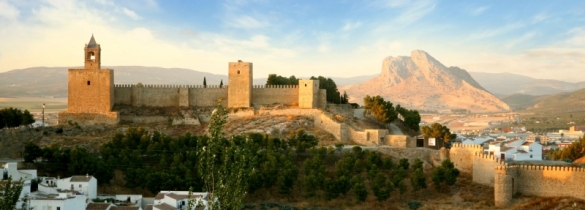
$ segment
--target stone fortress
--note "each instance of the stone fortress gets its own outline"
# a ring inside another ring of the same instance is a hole
[[[299,80],[299,85],[284,85],[266,86],[253,84],[253,64],[248,62],[230,62],[228,66],[228,85],[223,86],[213,85],[190,85],[114,84],[114,69],[101,69],[101,46],[97,44],[92,34],[91,40],[84,47],[85,69],[69,69],[68,78],[68,107],[67,111],[59,113],[59,124],[64,124],[71,121],[86,124],[107,124],[114,125],[120,123],[120,113],[115,110],[114,106],[153,107],[177,107],[181,108],[198,107],[215,107],[219,99],[223,99],[223,105],[232,108],[247,108],[278,104],[306,109],[323,108],[326,104],[326,93],[324,89],[319,89],[319,80]]]
[[[494,187],[494,202],[497,207],[508,207],[513,201],[513,197],[518,194],[545,197],[559,197],[564,196],[585,199],[585,188],[582,183],[585,183],[585,168],[573,166],[555,166],[533,165],[513,165],[499,159],[492,155],[483,154],[483,148],[479,145],[474,145],[454,144],[449,153],[449,157],[457,168],[463,173],[472,175],[473,182]]]
[[[122,121],[127,122],[147,123],[154,122],[160,123],[169,120],[168,113],[155,116],[129,116],[127,109],[135,109],[128,112],[139,112],[143,110],[171,108],[174,112],[180,112],[192,110],[209,110],[216,106],[219,99],[223,99],[223,105],[235,111],[230,113],[230,119],[259,115],[285,115],[308,116],[312,118],[315,126],[330,133],[338,140],[344,142],[352,142],[364,145],[389,145],[401,147],[413,147],[415,141],[404,135],[390,135],[386,129],[367,129],[355,128],[333,119],[323,111],[328,105],[326,99],[326,91],[319,88],[319,80],[299,80],[299,85],[284,85],[266,86],[253,84],[253,64],[248,62],[229,62],[228,67],[228,85],[223,86],[215,85],[176,85],[154,84],[115,84],[113,69],[101,69],[101,46],[97,43],[92,35],[91,39],[84,49],[85,69],[68,69],[68,110],[59,113],[59,124],[76,123],[82,125],[104,124],[117,125]],[[209,115],[197,115],[192,112],[182,119],[171,119],[173,124],[196,124],[209,120]],[[262,109],[275,105],[282,105],[283,109]],[[347,110],[353,117],[353,110],[348,106]]]

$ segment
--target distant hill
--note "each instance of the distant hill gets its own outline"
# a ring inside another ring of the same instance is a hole
[[[542,100],[542,99],[548,97],[546,96],[538,96],[523,94],[515,94],[507,96],[501,97],[501,100],[508,104],[513,110],[523,110],[529,108],[530,108]]]
[[[527,109],[535,112],[556,113],[565,113],[570,112],[585,111],[585,89],[575,91],[566,93],[560,93],[552,95],[546,96],[541,97],[536,99],[538,101],[532,106]]]
[[[495,73],[473,72],[468,73],[483,87],[487,90],[496,95],[505,96],[516,94],[539,95],[546,95],[564,92],[569,92],[585,88],[585,82],[574,83],[549,79],[537,79],[525,76],[509,73]]]
[[[48,96],[57,97],[67,97],[68,69],[73,68],[83,68],[81,67],[34,67],[23,69],[13,70],[6,72],[0,73],[0,97],[44,97]],[[135,84],[139,82],[146,84],[190,84],[199,85],[203,84],[203,78],[205,77],[208,85],[219,85],[222,80],[224,85],[228,85],[228,80],[227,75],[221,74],[216,74],[188,69],[134,66],[105,66],[102,68],[107,68],[114,69],[114,79],[116,84]],[[369,75],[367,76],[362,76],[346,78],[332,77],[338,86],[350,85],[368,80],[376,75]],[[261,75],[266,77],[262,78],[254,79],[254,84],[265,85],[268,75]]]
[[[484,112],[505,111],[510,110],[508,105],[487,91],[466,71],[457,67],[446,67],[424,51],[416,50],[411,52],[411,56],[389,57],[385,58],[382,63],[382,71],[380,75],[368,81],[348,87],[346,90],[352,102],[363,103],[363,98],[367,95],[373,96],[379,95],[392,102],[408,108],[431,110],[462,109],[467,109],[473,112]]]

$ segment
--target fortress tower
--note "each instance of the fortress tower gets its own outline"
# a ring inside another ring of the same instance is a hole
[[[86,124],[95,124],[99,123],[112,124],[118,124],[118,113],[111,111],[114,104],[114,77],[113,70],[109,69],[101,69],[101,48],[92,35],[89,43],[85,45],[84,51],[85,65],[85,69],[68,69],[68,107],[67,111],[59,113],[59,123],[64,124],[70,121]]]
[[[517,167],[501,166],[497,166],[495,170],[494,185],[494,199],[496,207],[505,207],[509,206],[512,202],[513,196],[518,192],[518,188],[517,184],[518,176]]]
[[[299,80],[299,107],[302,108],[317,108],[319,105],[319,80]]]
[[[243,62],[240,60],[237,62],[230,62],[229,64],[228,81],[229,79],[228,94],[228,108],[250,107],[252,99],[253,68],[253,64],[249,62]]]

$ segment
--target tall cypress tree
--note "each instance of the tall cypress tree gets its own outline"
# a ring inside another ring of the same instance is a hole
[[[205,78],[204,76],[203,85],[206,89],[207,84],[206,81],[206,77]]]

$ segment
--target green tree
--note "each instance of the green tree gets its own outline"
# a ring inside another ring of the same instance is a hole
[[[450,160],[451,159],[445,159],[440,166],[434,169],[432,173],[432,179],[437,189],[440,189],[442,185],[447,185],[449,186],[454,185],[460,172],[459,171]]]
[[[219,87],[222,88],[223,88],[223,78],[220,82],[220,83]]]
[[[555,150],[549,153],[548,156],[554,160],[569,160],[573,161],[582,157],[585,156],[585,137],[582,137],[567,147],[559,150]]]
[[[16,205],[20,196],[21,192],[23,188],[24,182],[23,180],[15,181],[13,183],[11,175],[5,180],[1,182],[0,183],[0,210],[11,210],[16,209]]]
[[[451,134],[449,128],[438,123],[433,123],[430,127],[425,125],[421,129],[423,135],[426,141],[429,138],[434,138],[443,142],[448,143],[452,140],[456,138],[456,134]]]
[[[200,157],[198,170],[203,172],[202,177],[205,182],[204,186],[204,190],[211,193],[210,201],[213,201],[212,207],[219,209],[241,209],[243,206],[243,199],[246,195],[248,186],[249,176],[255,169],[251,167],[256,161],[246,145],[245,137],[233,137],[229,140],[224,137],[223,127],[227,120],[227,111],[221,104],[219,99],[218,104],[211,117],[211,121],[209,125],[209,140],[206,145],[201,149],[199,156]]]
[[[203,85],[205,89],[207,85],[206,78],[206,77],[204,77],[203,84]]]
[[[361,181],[359,181],[353,186],[354,192],[358,200],[358,201],[363,202],[365,201],[368,195],[368,192],[363,182]]]
[[[298,85],[298,80],[294,75],[289,77],[290,78],[283,77],[279,75],[273,74],[269,74],[266,84],[267,85]]]
[[[25,112],[24,110],[22,118],[22,123],[20,124],[25,125],[29,125],[35,122],[33,115],[27,110],[25,108]]]
[[[425,189],[427,188],[425,175],[424,174],[422,170],[422,168],[416,168],[414,172],[411,175],[411,185],[414,191],[418,191],[421,189]]]
[[[371,115],[378,121],[382,123],[388,123],[392,122],[397,119],[397,113],[393,105],[390,101],[385,101],[381,96],[377,96],[371,97],[368,94],[364,99],[365,109],[366,113]]]
[[[33,163],[38,157],[42,157],[43,156],[43,152],[41,148],[36,144],[31,141],[30,141],[26,143],[25,144],[24,157],[24,161],[27,163]]]

